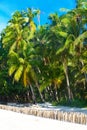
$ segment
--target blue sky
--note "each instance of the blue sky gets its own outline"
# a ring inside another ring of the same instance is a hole
[[[8,21],[11,17],[14,12],[14,11],[19,10],[25,10],[29,7],[30,8],[40,9],[41,11],[41,23],[46,23],[47,21],[47,17],[48,17],[50,13],[57,12],[60,14],[61,14],[60,9],[60,8],[64,8],[73,9],[75,6],[75,0],[0,0],[0,31],[6,26]]]

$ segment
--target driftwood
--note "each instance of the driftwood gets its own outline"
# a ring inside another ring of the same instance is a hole
[[[0,109],[3,109],[12,111],[20,113],[28,114],[29,115],[33,115],[46,118],[56,119],[57,120],[71,122],[76,123],[83,124],[87,125],[87,115],[82,113],[76,112],[66,112],[54,110],[47,110],[35,108],[23,107],[16,107],[12,106],[0,105]]]

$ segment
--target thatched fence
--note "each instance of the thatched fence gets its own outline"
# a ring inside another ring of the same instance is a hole
[[[71,122],[76,123],[83,124],[87,125],[87,115],[82,113],[76,112],[66,112],[55,110],[51,110],[47,109],[49,110],[35,108],[23,107],[17,107],[4,105],[0,105],[0,109],[10,110],[15,112],[27,114],[29,115],[33,115],[46,118],[56,119],[57,120]]]

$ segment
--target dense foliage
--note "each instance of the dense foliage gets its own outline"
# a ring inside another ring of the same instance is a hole
[[[33,10],[29,8],[27,11],[21,11],[23,12],[16,11],[13,15],[6,28],[2,31],[0,41],[0,101],[6,101],[29,102],[49,101],[52,102],[67,102],[69,103],[77,100],[83,101],[87,101],[87,4],[86,0],[79,0],[75,3],[77,3],[76,8],[68,12],[61,16],[56,13],[49,15],[50,24],[40,26],[40,21],[35,25],[34,18],[40,16],[40,10]]]

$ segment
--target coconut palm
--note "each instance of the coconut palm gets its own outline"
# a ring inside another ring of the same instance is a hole
[[[13,78],[13,82],[15,81],[19,82],[18,81],[23,79],[24,86],[30,86],[33,97],[34,103],[35,101],[35,97],[31,82],[35,82],[35,83],[39,91],[39,89],[38,85],[36,81],[34,70],[32,67],[31,60],[32,62],[33,56],[33,43],[30,41],[33,39],[35,30],[36,30],[36,27],[33,21],[34,16],[38,13],[34,12],[34,14],[31,9],[28,9],[28,12],[18,12],[20,11],[15,12],[12,18],[9,22],[9,24],[4,31],[2,39],[3,45],[4,48],[8,51],[9,59],[8,61],[9,65],[9,76],[14,75]],[[39,92],[42,99],[42,93],[41,95],[40,91]],[[34,79],[33,77],[34,75]]]

